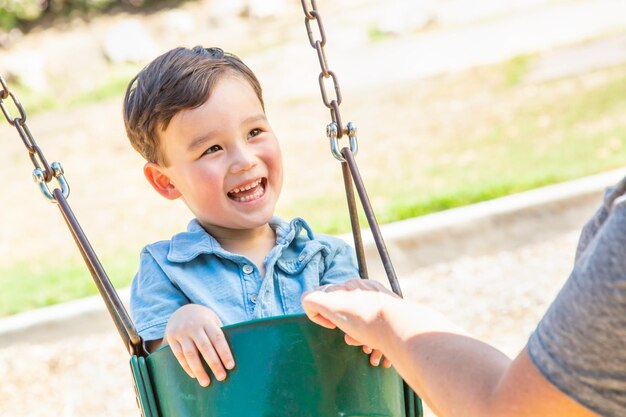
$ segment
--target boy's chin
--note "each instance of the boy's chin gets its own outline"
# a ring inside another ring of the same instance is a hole
[[[235,230],[239,231],[259,229],[269,224],[270,221],[274,213],[256,216],[252,216],[248,218],[236,220],[229,222],[210,221],[204,220],[197,216],[196,217],[200,223],[206,229],[210,229],[217,228],[225,230]]]

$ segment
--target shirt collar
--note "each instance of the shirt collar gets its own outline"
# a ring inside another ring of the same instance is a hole
[[[234,254],[223,249],[217,240],[206,231],[199,223],[196,219],[192,219],[187,227],[187,231],[174,235],[170,242],[170,246],[167,258],[169,262],[189,262],[201,254],[214,254],[228,258],[232,258]],[[269,223],[270,227],[276,232],[276,245],[288,246],[304,229],[309,239],[313,240],[314,236],[312,231],[308,224],[301,218],[295,218],[289,222],[285,221],[278,217],[274,216]]]

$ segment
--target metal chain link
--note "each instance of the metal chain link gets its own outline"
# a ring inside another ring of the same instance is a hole
[[[317,9],[316,0],[310,0],[310,8],[306,0],[301,0],[302,7],[305,15],[305,24],[310,44],[317,52],[321,70],[319,77],[319,83],[323,103],[331,112],[332,123],[327,125],[326,133],[331,145],[331,151],[334,157],[342,162],[343,171],[347,197],[360,272],[363,278],[367,277],[365,254],[360,233],[360,229],[352,185],[352,181],[358,192],[365,215],[372,231],[373,237],[391,286],[395,293],[402,297],[400,286],[377,221],[354,157],[358,151],[357,132],[356,124],[349,122],[345,128],[341,121],[341,115],[339,110],[342,100],[341,92],[336,74],[329,69],[324,50],[326,42],[326,34],[321,17]],[[335,98],[329,100],[325,83],[329,78],[332,82],[335,92]],[[337,142],[345,133],[349,138],[349,146],[341,148]],[[315,39],[311,23],[314,19],[317,23],[319,38]]]
[[[49,164],[42,150],[37,144],[26,123],[27,116],[24,108],[18,98],[9,88],[4,78],[0,74],[0,108],[5,118],[9,124],[15,127],[27,150],[34,167],[33,178],[40,188],[45,197],[52,202],[57,201],[47,185],[53,178],[57,180],[61,188],[63,195],[67,198],[69,194],[69,186],[64,177],[63,170],[60,163],[56,162]],[[4,101],[10,98],[20,116],[13,117]]]
[[[336,159],[344,162],[344,158],[339,151],[339,146],[337,142],[345,134],[350,135],[350,147],[355,155],[357,151],[356,142],[356,126],[350,122],[345,128],[343,124],[339,107],[342,102],[342,94],[336,74],[329,68],[324,48],[327,40],[325,31],[321,16],[317,9],[316,0],[310,0],[310,5],[308,0],[301,0],[301,2],[305,17],[305,24],[310,44],[316,50],[321,70],[318,79],[323,103],[330,111],[332,122],[327,128],[327,135],[331,143],[332,152]],[[330,97],[327,92],[326,83],[330,79],[335,93],[334,97]],[[315,21],[317,25],[318,38],[316,38],[311,21]]]

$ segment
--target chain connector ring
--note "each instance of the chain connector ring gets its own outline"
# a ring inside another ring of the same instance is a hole
[[[327,125],[326,133],[327,137],[330,141],[331,151],[334,157],[341,162],[346,162],[341,152],[339,144],[337,124],[333,122]],[[347,134],[349,138],[349,148],[353,155],[357,155],[358,151],[357,128],[353,122],[349,122],[345,130],[344,134]]]
[[[38,183],[43,194],[50,202],[55,203],[56,199],[50,190],[46,181],[44,171],[40,168],[36,168],[33,172],[33,178],[36,183]],[[60,163],[54,162],[50,165],[52,169],[54,174],[53,176],[58,182],[61,188],[60,188],[63,195],[67,200],[70,190],[69,185],[65,179],[63,169]]]

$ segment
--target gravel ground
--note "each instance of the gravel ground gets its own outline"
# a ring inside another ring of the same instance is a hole
[[[494,344],[509,355],[515,355],[522,347],[536,323],[567,277],[571,266],[578,231],[573,231],[544,242],[520,247],[511,251],[502,251],[479,257],[463,257],[417,270],[402,279],[403,290],[407,298],[433,306],[448,315],[478,337]],[[76,416],[138,416],[126,352],[111,325],[111,331],[104,334],[86,334],[81,338],[72,338],[48,344],[25,344],[9,346],[0,350],[0,373],[3,382],[0,386],[0,417],[55,416],[69,417]]]

